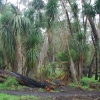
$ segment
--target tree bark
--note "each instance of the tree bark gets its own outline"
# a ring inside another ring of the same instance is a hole
[[[69,17],[68,12],[64,4],[63,0],[60,0],[64,9],[66,16],[68,24],[70,31],[70,33],[73,37],[73,33],[70,21]]]
[[[99,37],[98,36],[99,34],[96,28],[92,17],[88,15],[87,17],[89,21],[91,27],[94,37],[95,41],[95,45],[93,46],[95,46],[96,58],[96,69],[95,78],[97,81],[98,77],[98,55],[99,47],[98,49],[99,45],[98,43],[99,41]],[[84,5],[86,1],[84,0],[82,0],[82,2]]]
[[[68,35],[62,28],[62,26],[60,22],[60,18],[59,20],[59,24],[61,28],[63,34],[64,32],[65,41],[67,48],[70,61],[70,70],[73,81],[73,82],[77,82],[76,72],[75,69],[74,64],[70,51],[68,41],[68,36],[66,35]]]
[[[78,67],[78,79],[80,80],[82,77],[82,71],[83,59],[83,55],[81,54],[79,55],[79,59],[78,64],[79,62]]]
[[[68,39],[66,35],[65,38],[66,36],[66,42],[68,53],[70,61],[70,69],[71,75],[73,79],[73,82],[77,82],[77,80],[75,68],[74,64],[70,51],[68,43]]]
[[[92,76],[93,71],[92,73],[93,64],[95,59],[95,52],[92,59],[92,60],[89,66],[88,77],[89,78],[93,77]]]
[[[22,74],[22,59],[21,46],[21,38],[19,33],[16,38],[16,66],[14,67],[17,67],[19,75],[20,74]]]

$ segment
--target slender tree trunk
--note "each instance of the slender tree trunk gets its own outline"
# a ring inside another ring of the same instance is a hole
[[[82,77],[82,68],[83,62],[82,64],[83,60],[83,55],[81,54],[80,53],[79,58],[78,64],[79,62],[78,67],[78,79],[80,80]]]
[[[14,67],[17,67],[19,75],[20,74],[22,74],[22,59],[21,46],[21,41],[20,37],[21,39],[20,34],[18,34],[16,38],[16,66]]]
[[[48,45],[48,36],[46,34],[43,45],[41,49],[39,59],[39,63],[37,67],[39,70],[44,60],[47,55],[48,47],[49,43]]]
[[[23,76],[26,76],[27,72],[28,62],[28,58],[26,58],[25,62],[22,73]]]
[[[68,41],[68,35],[67,37],[68,34],[63,30],[60,22],[60,17],[59,20],[59,24],[62,30],[62,33],[66,34],[64,35],[67,48],[69,57],[70,59],[70,70],[73,81],[73,82],[77,82],[76,72],[75,69],[74,64],[70,51]]]
[[[68,12],[63,1],[64,0],[60,0],[64,9],[66,16],[68,24],[70,31],[70,33],[73,37],[73,33],[70,21],[69,17]]]
[[[51,29],[47,30],[48,40],[48,47],[49,45],[48,50],[48,54],[47,52],[50,63],[51,62],[53,62],[54,58],[52,57],[54,57],[53,53],[54,55],[53,51],[53,47],[52,34],[50,30]]]
[[[15,62],[11,62],[10,64],[12,71],[16,73],[17,72],[17,68],[15,64]]]
[[[73,82],[77,82],[76,72],[75,69],[74,64],[70,51],[69,47],[68,40],[67,36],[65,36],[66,40],[66,42],[68,53],[70,61],[70,69],[71,75],[73,79]]]
[[[6,53],[4,46],[3,49],[3,62],[4,64],[2,65],[8,66]]]
[[[95,48],[96,56],[95,54],[96,58],[96,62],[95,60],[96,65],[95,74],[95,80],[98,80],[98,47]]]
[[[98,77],[98,49],[99,51],[98,47],[99,47],[98,41],[99,43],[99,39],[98,35],[99,35],[97,30],[96,29],[95,24],[93,20],[93,18],[88,15],[87,17],[89,21],[91,27],[94,37],[95,41],[95,45],[93,46],[95,46],[96,58],[96,69],[95,78],[97,81]],[[82,0],[82,2],[84,5],[86,1],[84,0]]]
[[[89,66],[88,77],[89,78],[93,77],[92,76],[93,71],[92,73],[92,71],[95,58],[95,52],[92,59],[92,60]]]
[[[98,42],[99,38],[98,37],[98,32],[97,31],[93,20],[92,17],[88,16],[87,17],[91,26],[92,31],[96,42]],[[86,1],[84,0],[82,0],[82,2],[84,5]]]

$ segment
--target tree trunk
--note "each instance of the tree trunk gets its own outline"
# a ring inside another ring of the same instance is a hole
[[[92,73],[93,64],[95,59],[95,52],[92,59],[92,60],[89,66],[88,77],[89,78],[93,77],[92,76],[93,71]]]
[[[68,12],[64,4],[63,0],[60,0],[64,9],[66,16],[68,24],[70,31],[70,33],[73,37],[73,33],[70,21],[69,17]]]
[[[98,37],[98,33],[95,26],[94,22],[92,17],[88,16],[87,17],[91,26],[92,31],[96,42],[98,42],[99,38]],[[82,0],[82,1],[84,5],[86,1],[84,0]]]
[[[91,27],[94,37],[95,41],[95,45],[93,46],[95,46],[96,58],[96,69],[95,78],[97,81],[98,77],[98,66],[99,68],[98,63],[98,52],[99,48],[98,50],[99,45],[98,42],[99,42],[99,38],[98,35],[99,35],[98,31],[97,31],[92,17],[88,15],[87,17],[89,21]],[[82,0],[82,2],[84,5],[86,1],[84,0]]]
[[[59,24],[61,28],[63,33],[64,33],[65,41],[67,47],[68,53],[70,60],[70,70],[73,81],[73,82],[77,82],[76,72],[75,69],[74,64],[70,51],[68,41],[68,36],[66,35],[68,35],[62,28],[61,23],[60,23]],[[60,20],[59,18],[59,23],[60,21]]]
[[[54,55],[53,51],[53,47],[52,34],[50,30],[51,29],[47,30],[48,40],[48,47],[49,45],[48,49],[48,53],[47,51],[48,57],[50,62],[53,62],[54,58],[53,53]]]
[[[19,33],[16,38],[16,66],[14,67],[17,67],[19,75],[20,74],[22,74],[22,60],[21,47],[21,38]]]
[[[82,67],[83,63],[82,65],[83,59],[82,54],[79,55],[79,59],[78,64],[79,62],[78,67],[78,79],[80,80],[82,77]]]
[[[6,53],[4,46],[3,48],[3,66],[7,66],[8,65]],[[4,69],[6,68],[1,68]]]
[[[68,53],[70,60],[70,69],[71,75],[73,79],[73,82],[77,82],[76,72],[75,69],[74,64],[70,51],[68,43],[68,39],[66,35],[65,38],[66,36],[66,42]]]
[[[15,64],[15,62],[11,62],[10,64],[13,72],[17,72],[17,68]]]
[[[95,74],[95,80],[98,80],[98,50],[96,46],[95,51],[96,53],[95,57],[96,55],[96,62],[95,60],[96,65]]]
[[[48,47],[49,43],[48,45],[48,36],[45,36],[45,39],[42,47],[40,53],[39,59],[39,63],[37,67],[39,70],[44,60],[47,55]]]

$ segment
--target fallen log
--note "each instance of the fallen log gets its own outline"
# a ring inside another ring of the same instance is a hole
[[[18,82],[19,84],[33,88],[36,87],[40,88],[44,88],[49,87],[49,84],[41,82],[39,82],[26,76],[24,76],[20,74],[8,71],[2,70],[0,70],[0,79],[2,78],[4,80],[0,80],[1,82],[4,82],[7,78],[8,76],[15,77],[15,78]]]

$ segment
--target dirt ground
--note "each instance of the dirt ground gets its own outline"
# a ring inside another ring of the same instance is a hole
[[[93,91],[88,91],[80,89],[72,89],[74,88],[67,86],[63,86],[65,87],[60,87],[53,91],[51,92],[41,90],[43,89],[33,88],[34,89],[25,88],[25,89],[20,91],[16,90],[0,90],[0,93],[5,93],[13,95],[17,95],[19,96],[26,95],[37,96],[41,98],[40,100],[100,100],[100,91],[95,90]]]

